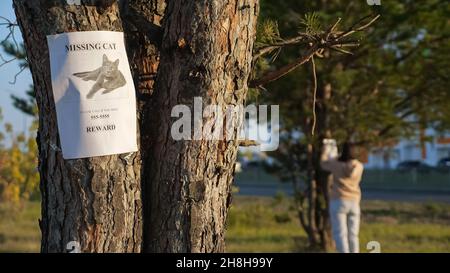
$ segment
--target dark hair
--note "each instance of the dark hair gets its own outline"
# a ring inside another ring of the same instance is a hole
[[[348,142],[346,142],[343,144],[341,156],[339,157],[339,161],[343,162],[347,162],[356,158],[355,154],[355,150],[354,146],[350,143]]]

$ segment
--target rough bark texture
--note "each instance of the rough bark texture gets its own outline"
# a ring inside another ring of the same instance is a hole
[[[140,109],[145,109],[150,101],[153,92],[154,82],[156,77],[159,61],[159,50],[155,42],[151,40],[153,33],[146,33],[141,27],[142,24],[153,24],[160,27],[165,8],[165,0],[122,0],[121,14],[123,19],[128,51],[127,50],[131,68],[135,76],[135,82],[138,93],[137,95],[139,104],[138,113],[141,113]]]
[[[154,96],[155,103],[159,108],[151,113],[154,118],[154,141],[151,157],[151,179],[148,190],[151,197],[149,206],[150,220],[144,232],[148,239],[145,243],[146,250],[153,252],[221,252],[225,250],[224,237],[226,217],[231,200],[231,188],[238,145],[236,140],[210,141],[206,140],[190,141],[174,141],[171,135],[171,126],[174,121],[171,116],[172,107],[179,104],[189,105],[192,111],[194,97],[202,97],[204,106],[208,104],[218,105],[224,109],[226,105],[243,105],[247,92],[247,83],[251,68],[253,42],[255,37],[258,9],[257,0],[200,0],[194,1],[180,0],[169,2],[165,14],[161,57]],[[209,122],[210,118],[204,118],[203,123]],[[237,130],[232,133],[236,136]]]
[[[127,51],[137,91],[137,116],[139,121],[140,135],[140,142],[142,161],[142,169],[141,179],[143,188],[150,184],[151,170],[149,167],[152,159],[149,155],[152,150],[152,138],[150,133],[154,130],[152,117],[154,111],[158,111],[158,107],[153,104],[153,99],[154,85],[158,69],[160,56],[159,49],[159,45],[154,41],[155,36],[154,33],[149,33],[143,30],[142,24],[153,25],[160,27],[166,4],[166,0],[126,0],[122,2],[121,14],[122,15],[127,43]],[[149,209],[149,201],[153,197],[142,192],[144,210],[143,225],[146,230],[150,228]],[[143,241],[147,241],[148,233],[144,233]]]
[[[140,174],[140,153],[135,153],[74,160],[64,160],[61,153],[57,128],[55,106],[52,93],[49,59],[46,35],[76,31],[105,30],[122,31],[117,4],[110,4],[116,1],[83,1],[83,6],[69,5],[63,0],[46,1],[42,0],[14,0],[15,10],[23,35],[34,82],[37,102],[39,109],[39,127],[37,141],[39,145],[39,170],[41,178],[42,208],[42,219],[40,223],[42,234],[41,252],[65,252],[67,243],[71,241],[79,241],[82,252],[139,252],[141,247],[142,220]]]
[[[322,201],[321,202],[317,202],[319,207],[317,212],[320,224],[320,228],[319,232],[320,236],[320,248],[326,251],[331,251],[335,248],[332,236],[330,217],[329,210],[330,196],[329,198],[330,187],[332,183],[332,175],[328,172],[324,171],[320,166],[320,157],[322,150],[323,139],[332,137],[329,131],[329,110],[327,106],[327,101],[331,98],[332,92],[332,85],[329,83],[325,83],[318,91],[318,100],[319,102],[317,106],[317,128],[319,136],[319,142],[316,146],[314,159],[315,158],[314,166],[315,170],[317,185],[317,194]]]
[[[317,121],[316,130],[317,138],[311,139],[305,151],[307,154],[307,160],[306,164],[307,170],[307,190],[305,194],[300,194],[305,197],[306,202],[301,198],[297,199],[298,214],[301,225],[307,234],[309,243],[309,248],[313,250],[324,251],[331,251],[335,248],[332,236],[329,212],[329,193],[332,182],[332,174],[321,169],[320,162],[323,143],[323,139],[332,137],[329,131],[329,116],[326,101],[330,99],[332,90],[331,84],[319,84],[317,95],[317,103],[316,107]],[[303,130],[309,132],[311,129],[312,120],[308,120]],[[298,189],[297,185],[298,181],[294,179],[294,187]]]

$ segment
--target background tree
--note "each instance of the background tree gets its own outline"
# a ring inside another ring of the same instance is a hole
[[[35,155],[37,151],[37,146],[33,136],[27,137],[24,133],[14,134],[12,124],[5,123],[4,128],[6,135],[0,133],[0,202],[5,202],[14,205],[10,207],[22,208],[22,201],[27,200],[38,195],[39,176],[36,167],[37,160]],[[29,130],[32,136],[36,129],[34,123]],[[1,108],[0,110],[0,122],[2,122]],[[9,146],[4,145],[6,141],[10,142]]]
[[[0,45],[6,54],[8,58],[3,61],[2,66],[12,61],[17,61],[19,67],[19,71],[16,75],[15,79],[10,83],[14,84],[17,79],[17,76],[26,69],[29,69],[29,65],[26,56],[26,52],[23,44],[17,44],[17,42],[11,42],[7,36],[6,39],[1,42]],[[29,86],[31,87],[26,91],[26,97],[19,97],[12,93],[11,98],[13,101],[13,105],[19,110],[24,113],[33,117],[37,115],[37,111],[34,91],[33,86]],[[11,24],[10,29],[15,24],[7,19],[6,23]],[[10,35],[14,35],[11,29]],[[4,57],[1,58],[4,59]]]

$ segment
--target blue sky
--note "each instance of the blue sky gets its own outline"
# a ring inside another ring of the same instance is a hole
[[[31,119],[13,107],[11,97],[10,99],[11,94],[15,94],[17,96],[25,96],[25,93],[32,81],[31,75],[28,70],[23,72],[17,77],[17,81],[14,85],[9,83],[14,80],[14,76],[19,70],[18,64],[16,62],[12,62],[0,67],[0,109],[1,107],[4,118],[4,122],[9,122],[13,124],[15,131],[23,131],[28,128]],[[12,6],[12,0],[0,0],[0,15],[9,19],[15,22],[15,15]],[[8,29],[4,26],[0,26],[0,40],[2,40],[8,35]],[[16,38],[18,42],[22,42],[22,37],[18,28],[15,28]],[[5,58],[7,58],[1,49],[0,51]],[[1,126],[0,130],[3,130],[3,126]]]

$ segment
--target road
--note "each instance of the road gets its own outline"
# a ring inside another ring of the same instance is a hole
[[[362,198],[366,200],[379,200],[392,201],[415,202],[441,202],[450,203],[450,192],[428,191],[397,190],[366,189],[362,189]],[[288,195],[292,195],[293,191],[292,188],[287,185],[279,184],[265,184],[261,185],[240,183],[236,185],[239,189],[238,195],[251,196],[273,196],[279,192],[283,192]]]

